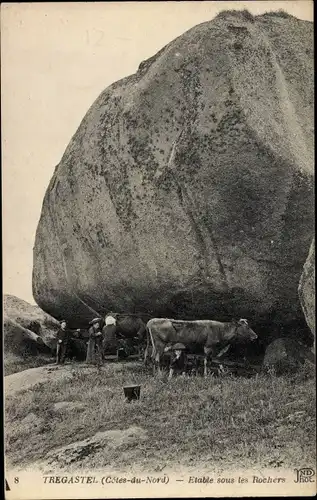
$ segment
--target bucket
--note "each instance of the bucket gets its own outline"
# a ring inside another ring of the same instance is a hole
[[[124,394],[128,402],[130,402],[133,400],[139,400],[140,398],[140,385],[131,385],[129,386],[125,386],[123,387],[124,391]]]

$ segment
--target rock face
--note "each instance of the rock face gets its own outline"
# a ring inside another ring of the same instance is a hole
[[[311,352],[301,344],[293,339],[285,338],[278,338],[268,345],[263,361],[263,366],[264,370],[273,369],[278,375],[289,372],[296,372],[299,366],[304,364],[306,360],[312,363],[315,361]]]
[[[15,354],[22,355],[44,353],[49,353],[55,347],[56,341],[56,333],[59,326],[58,322],[40,309],[39,307],[32,305],[23,300],[11,295],[4,295],[4,344],[5,352],[12,352]]]
[[[305,324],[297,293],[298,283],[313,234],[313,24],[287,15],[272,14],[253,17],[247,12],[223,12],[213,20],[199,25],[180,36],[139,66],[137,73],[113,84],[103,92],[88,111],[55,170],[45,195],[34,248],[33,291],[35,299],[41,308],[60,319],[63,315],[76,327],[86,323],[96,314],[110,311],[147,313],[153,316],[225,319],[233,317],[247,317],[254,327],[269,323],[271,331],[299,320]]]
[[[5,377],[5,392],[6,396],[12,396],[20,392],[33,389],[37,384],[45,384],[48,388],[52,382],[63,379],[65,380],[71,380],[73,377],[73,371],[70,365],[64,365],[61,367],[43,366],[33,368],[10,374]]]
[[[316,335],[315,328],[315,317],[316,313],[315,308],[315,239],[313,239],[307,259],[304,266],[299,286],[299,295],[301,303],[307,323],[310,329],[314,336],[314,340]],[[315,339],[313,349],[315,353]]]
[[[36,355],[40,353],[52,355],[55,354],[57,332],[60,326],[58,321],[41,310],[38,306],[34,306],[21,299],[11,295],[4,295],[4,347],[6,353],[11,352],[17,355],[22,356]],[[76,358],[80,360],[84,360],[86,355],[87,346],[85,337],[86,333],[84,330],[81,338],[72,337],[69,342],[67,357]]]
[[[142,442],[147,439],[147,434],[144,429],[137,427],[130,427],[126,429],[109,430],[107,431],[99,432],[93,436],[82,441],[78,441],[70,444],[58,449],[53,450],[46,455],[46,459],[47,463],[57,465],[61,467],[69,466],[73,463],[84,463],[90,455],[94,455],[101,449],[110,448],[108,449],[114,448],[118,449]]]

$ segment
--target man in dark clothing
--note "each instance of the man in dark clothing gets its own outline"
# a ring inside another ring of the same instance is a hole
[[[101,318],[94,318],[90,323],[91,327],[89,329],[89,338],[87,354],[86,362],[92,362],[94,363],[96,359],[98,365],[102,364],[103,358],[103,336],[101,328],[101,322],[102,322]]]
[[[56,364],[64,364],[69,343],[70,340],[72,336],[73,331],[68,328],[67,329],[67,324],[65,320],[60,321],[60,328],[57,334],[56,360]],[[76,333],[80,331],[81,330],[75,330]]]
[[[66,353],[70,336],[70,332],[67,328],[67,324],[65,320],[60,321],[60,328],[57,334],[56,360],[56,364],[63,364],[65,361]]]
[[[172,378],[174,372],[176,371],[182,373],[182,375],[185,375],[186,370],[187,358],[185,353],[186,347],[181,343],[176,343],[176,344],[172,346],[171,350],[172,350],[171,360],[170,361],[170,365],[169,378]]]

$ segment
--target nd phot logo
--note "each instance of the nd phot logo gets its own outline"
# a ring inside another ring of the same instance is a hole
[[[294,470],[296,474],[296,479],[293,481],[296,483],[304,483],[315,482],[314,475],[315,477],[315,473],[314,469],[306,467],[307,468],[295,469]]]

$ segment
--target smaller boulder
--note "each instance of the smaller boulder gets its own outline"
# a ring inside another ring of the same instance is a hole
[[[62,402],[55,403],[53,406],[54,411],[70,411],[77,410],[82,411],[85,409],[85,405],[83,403],[77,402],[66,401],[62,401]]]
[[[266,349],[263,361],[263,367],[264,371],[274,370],[277,375],[296,372],[300,366],[304,364],[306,360],[314,363],[314,360],[311,351],[294,339],[290,338],[278,338],[269,344]]]
[[[4,346],[6,355],[10,353],[25,359],[39,355],[39,354],[50,357],[55,354],[57,333],[60,326],[59,321],[49,315],[43,311],[37,306],[32,305],[17,297],[10,295],[4,295]],[[68,346],[67,357],[71,359],[84,360],[86,356],[88,331],[82,330],[79,334],[75,334],[69,341]]]
[[[33,428],[38,427],[42,427],[44,421],[43,418],[38,417],[37,415],[31,412],[25,416],[23,420],[21,420],[20,425],[24,426],[33,427]]]
[[[147,434],[144,429],[137,427],[132,427],[125,429],[115,429],[96,433],[95,435],[81,441],[77,441],[57,449],[55,449],[47,453],[46,458],[48,464],[58,464],[59,467],[66,467],[73,463],[79,463],[84,461],[86,457],[97,452],[101,449],[119,449],[128,445],[137,445],[141,442],[147,440]]]
[[[21,446],[23,446],[23,442],[27,439],[30,433],[30,430],[39,434],[45,430],[45,420],[41,417],[30,411],[23,419],[19,420],[18,418],[6,421],[6,433],[12,440],[21,442]]]
[[[3,301],[4,329],[4,347],[6,353],[11,352],[20,356],[36,355],[40,353],[45,354],[49,354],[55,349],[56,343],[56,336],[59,326],[59,322],[44,312],[37,306],[32,305],[17,297],[10,295],[4,295]]]

